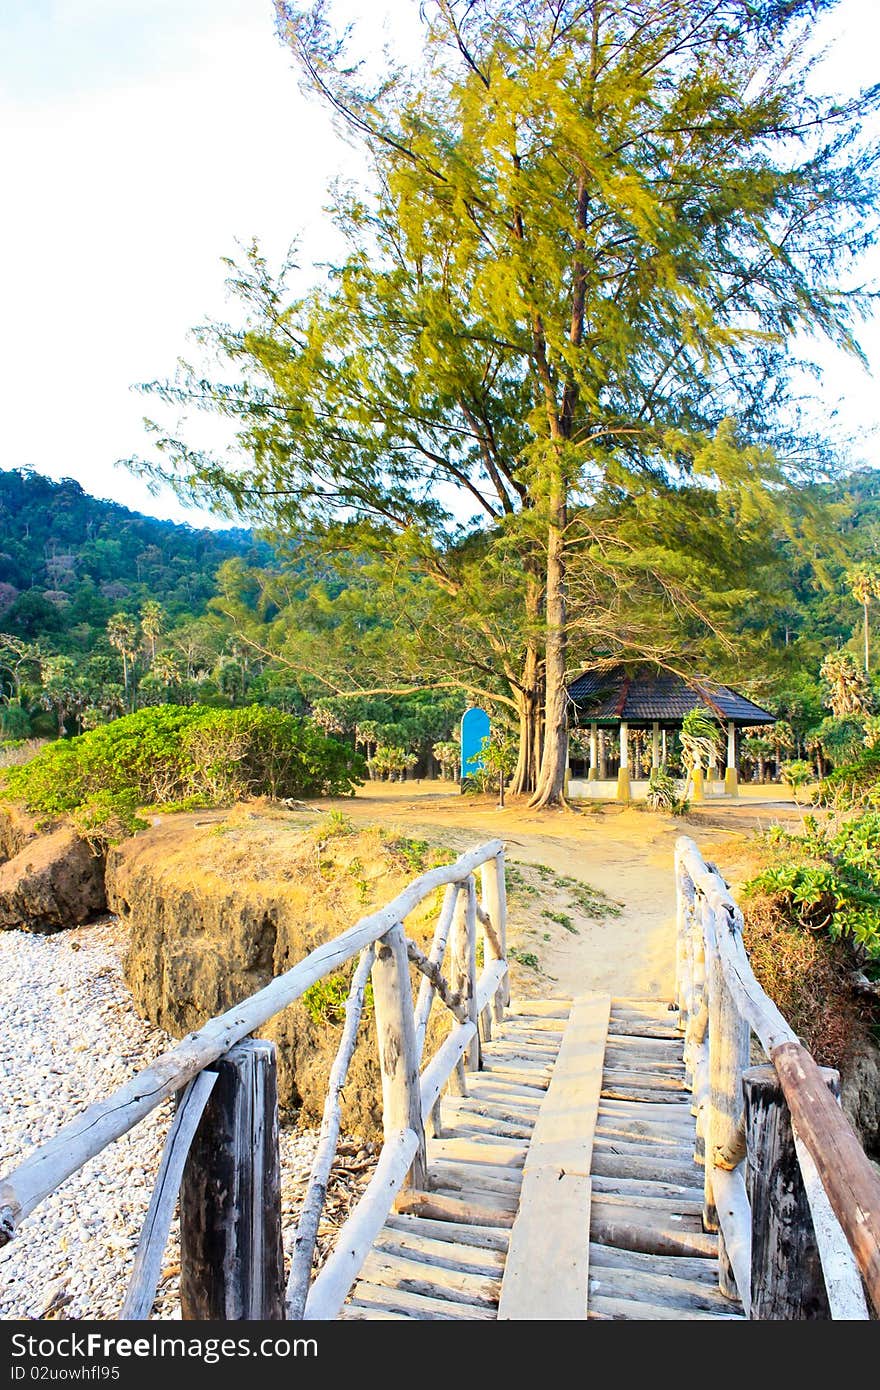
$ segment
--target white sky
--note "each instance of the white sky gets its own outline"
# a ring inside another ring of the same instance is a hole
[[[187,331],[202,320],[227,313],[222,258],[256,234],[273,261],[299,236],[303,264],[326,259],[333,250],[322,209],[330,180],[341,171],[357,173],[357,156],[335,136],[321,107],[300,95],[288,55],[275,39],[271,0],[0,0],[0,110],[2,197],[0,220],[0,468],[31,467],[47,475],[75,477],[88,491],[149,513],[204,524],[204,516],[182,509],[172,496],[154,497],[114,461],[151,450],[141,417],[160,408],[130,388],[138,382],[172,375],[177,358],[188,353]],[[824,352],[824,402],[840,405],[843,425],[863,439],[861,458],[874,462],[880,429],[880,314],[860,335],[875,376]],[[879,78],[880,6],[875,0],[845,0],[826,29],[835,42],[827,84],[850,92]],[[378,35],[382,20],[409,28],[415,24],[419,0],[348,0],[348,9]],[[880,281],[880,252],[875,248],[869,268]]]

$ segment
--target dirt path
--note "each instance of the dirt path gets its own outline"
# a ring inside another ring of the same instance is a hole
[[[743,832],[782,816],[787,820],[800,814],[792,807],[715,807],[694,813],[686,821],[632,807],[592,806],[588,809],[537,813],[517,801],[498,811],[494,797],[463,797],[451,784],[422,782],[398,784],[370,783],[353,798],[323,803],[359,821],[380,823],[409,835],[461,849],[495,837],[503,838],[511,864],[544,867],[515,875],[512,885],[509,942],[521,956],[537,958],[538,966],[516,962],[512,966],[513,989],[524,994],[566,997],[584,990],[607,990],[618,996],[671,998],[674,986],[674,910],[673,855],[676,836],[689,833],[734,883],[742,875],[736,871],[743,858]],[[610,915],[600,897],[592,904],[559,880],[569,878],[597,890],[619,908],[619,915]]]

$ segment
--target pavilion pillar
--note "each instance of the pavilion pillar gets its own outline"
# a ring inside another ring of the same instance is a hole
[[[659,769],[660,765],[660,735],[659,722],[654,720],[652,728],[652,755],[651,762],[652,770]]]
[[[628,726],[625,720],[620,722],[620,761],[618,777],[617,800],[626,802],[630,801],[630,775],[628,749]]]
[[[667,731],[664,726],[661,733],[662,752],[661,756],[662,764],[665,767],[668,763]]]
[[[600,780],[607,780],[607,759],[606,736],[604,730],[598,730],[598,746],[599,776]]]
[[[597,724],[593,721],[590,725],[589,736],[589,762],[588,781],[596,781],[598,778],[598,741]]]
[[[736,756],[736,724],[731,720],[727,727],[727,759],[725,777],[725,794],[735,797],[738,795],[738,774]]]

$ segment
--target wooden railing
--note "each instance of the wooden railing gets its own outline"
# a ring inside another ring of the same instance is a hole
[[[740,1299],[752,1319],[868,1318],[864,1289],[880,1314],[880,1181],[839,1104],[839,1074],[819,1068],[755,978],[742,942],[742,914],[717,870],[705,862],[693,840],[681,836],[676,845],[677,940],[676,973],[680,1026],[685,1036],[685,1064],[697,1119],[697,1161],[705,1165],[703,1225],[719,1232],[721,1292]],[[750,1066],[751,1034],[757,1037],[771,1065]]]
[[[368,916],[228,1011],[208,1022],[111,1095],[81,1113],[0,1180],[0,1245],[11,1239],[21,1222],[61,1183],[173,1094],[178,1098],[120,1318],[148,1319],[159,1283],[161,1263],[179,1193],[181,1238],[181,1308],[183,1317],[200,1319],[335,1318],[401,1188],[412,1188],[414,1201],[425,1185],[425,1142],[444,1086],[463,1088],[465,1072],[480,1067],[480,1039],[488,1040],[508,1001],[504,853],[497,839],[417,878],[387,906]],[[350,986],[341,1041],[331,1072],[316,1154],[299,1218],[288,1279],[284,1278],[281,1233],[280,1173],[274,1045],[249,1037],[314,984],[355,956],[359,957]],[[354,1050],[369,978],[373,986],[375,1032],[382,1082],[384,1141],[374,1173],[319,1274],[312,1280],[313,1253],[341,1123],[340,1098]],[[430,952],[426,955],[405,935],[405,917],[441,887],[446,889]],[[429,1062],[421,1066],[433,998],[439,997],[453,1017],[452,1027]],[[413,999],[410,964],[423,975],[417,999]],[[480,934],[484,963],[478,977],[476,962]],[[447,950],[451,959],[447,977],[442,972]]]

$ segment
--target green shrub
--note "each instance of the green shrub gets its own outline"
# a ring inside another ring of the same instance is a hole
[[[148,707],[72,739],[53,742],[27,764],[7,770],[3,779],[6,795],[23,800],[29,809],[51,815],[69,814],[94,802],[97,796],[131,798],[134,804],[166,806],[170,804],[223,805],[248,796],[264,795],[274,798],[349,793],[365,773],[363,761],[351,748],[325,736],[310,722],[271,708],[255,706],[230,710],[162,705]]]
[[[18,741],[30,739],[32,731],[31,721],[27,712],[18,701],[11,700],[0,708],[0,735],[5,742],[11,740]]]
[[[784,910],[789,920],[812,931],[826,931],[832,939],[848,938],[862,957],[880,968],[880,812],[866,812],[845,822],[820,823],[813,815],[804,819],[804,834],[796,835],[777,829],[769,832],[769,841],[781,849],[783,857],[743,885],[746,895],[765,894]]]
[[[653,768],[650,774],[646,797],[646,802],[650,810],[662,810],[674,814],[685,814],[691,803],[678,795],[677,781],[663,769]]]

